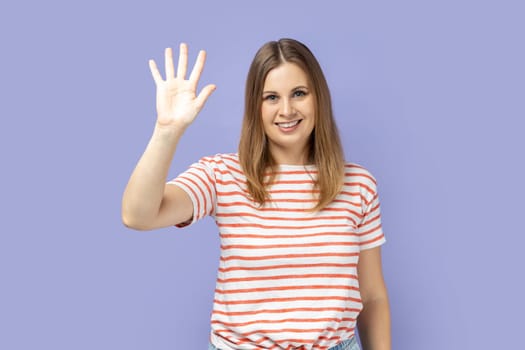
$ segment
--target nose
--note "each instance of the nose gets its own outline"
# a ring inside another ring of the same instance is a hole
[[[282,101],[280,108],[280,115],[283,117],[292,117],[296,114],[295,113],[294,107],[292,101],[288,98],[282,98],[281,103]]]

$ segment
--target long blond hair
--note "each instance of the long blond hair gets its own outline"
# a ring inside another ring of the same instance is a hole
[[[330,94],[328,86],[320,65],[310,50],[303,44],[293,39],[281,39],[266,43],[258,50],[251,64],[247,77],[245,95],[245,108],[241,134],[238,151],[240,163],[247,179],[248,190],[254,201],[262,205],[269,199],[267,187],[275,178],[271,176],[268,182],[264,180],[265,174],[275,168],[276,164],[270,153],[267,138],[264,131],[261,113],[262,97],[264,82],[269,71],[286,62],[293,63],[300,67],[307,75],[315,97],[315,125],[309,142],[309,161],[317,167],[318,174],[314,187],[319,191],[318,202],[312,210],[320,210],[330,203],[340,191],[344,180],[344,155],[338,131],[333,114]]]

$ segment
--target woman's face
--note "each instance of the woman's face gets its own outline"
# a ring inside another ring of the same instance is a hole
[[[269,143],[269,149],[275,161],[279,164],[306,164],[308,160],[309,140],[315,125],[315,101],[313,92],[306,74],[297,64],[285,62],[269,72],[264,83],[261,110],[263,126]]]

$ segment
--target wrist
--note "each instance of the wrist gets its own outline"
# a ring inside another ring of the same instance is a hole
[[[182,136],[186,129],[186,127],[182,127],[171,125],[164,125],[157,122],[154,129],[153,134],[153,138],[158,140],[164,143],[173,144],[177,144],[179,140]]]

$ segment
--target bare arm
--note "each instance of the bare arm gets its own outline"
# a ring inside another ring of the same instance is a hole
[[[361,251],[358,266],[358,272],[361,296],[363,304],[363,309],[358,318],[357,323],[361,342],[364,350],[391,350],[390,312],[387,292],[382,273],[381,258],[381,251],[379,247]]]
[[[149,61],[151,72],[157,88],[156,100],[157,112],[157,122],[152,136],[145,151],[135,168],[124,191],[122,202],[122,220],[125,225],[134,229],[145,230],[174,225],[185,221],[191,218],[193,214],[192,202],[187,194],[176,186],[166,185],[168,171],[178,143],[185,130],[193,121],[204,105],[207,99],[215,89],[215,85],[207,85],[197,96],[196,91],[199,79],[203,69],[206,55],[204,51],[200,51],[197,59],[189,78],[185,78],[187,71],[188,52],[186,44],[181,44],[177,72],[175,77],[172,49],[168,48],[165,52],[165,61],[166,79],[163,80],[154,61]]]

